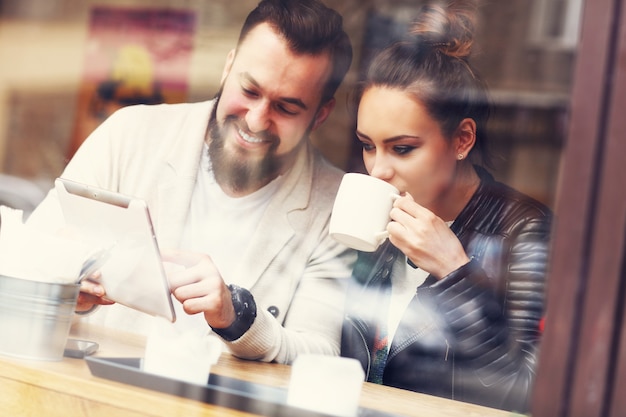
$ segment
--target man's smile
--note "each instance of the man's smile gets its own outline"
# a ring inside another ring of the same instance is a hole
[[[252,143],[262,143],[263,141],[262,139],[247,133],[240,128],[237,129],[239,135],[245,142]]]

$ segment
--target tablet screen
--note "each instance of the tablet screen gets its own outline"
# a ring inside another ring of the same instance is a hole
[[[109,299],[126,306],[154,316],[164,317],[172,322],[176,320],[169,287],[162,263],[147,204],[143,200],[65,179],[59,178],[54,182],[66,224],[75,230],[81,240],[93,248],[94,253],[101,253],[99,267],[102,276],[101,280]]]

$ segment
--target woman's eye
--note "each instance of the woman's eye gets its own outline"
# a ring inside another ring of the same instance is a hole
[[[361,142],[361,145],[364,151],[370,151],[374,149],[374,146],[372,144],[364,142]]]
[[[399,155],[403,155],[409,153],[415,149],[415,147],[411,146],[394,146],[393,150],[394,150],[395,153]]]

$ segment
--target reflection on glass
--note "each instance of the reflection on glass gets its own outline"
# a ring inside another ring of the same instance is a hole
[[[483,2],[479,8],[474,47],[471,62],[487,83],[493,108],[485,130],[495,156],[492,171],[496,179],[552,208],[568,113],[568,102],[582,0],[536,0],[532,2]],[[0,62],[12,64],[0,66],[0,172],[49,185],[63,169],[74,140],[77,116],[86,111],[99,115],[107,112],[105,104],[125,105],[133,101],[117,100],[118,88],[114,76],[100,83],[91,101],[80,102],[81,81],[85,70],[90,17],[95,1],[73,2],[39,0],[0,1]],[[183,80],[186,92],[179,94],[173,101],[205,99],[212,96],[218,87],[225,54],[236,42],[236,33],[242,22],[241,10],[249,10],[257,1],[232,6],[209,2],[186,3],[186,10],[199,17],[198,23],[185,46],[190,61]],[[375,53],[383,46],[402,34],[423,1],[379,0],[364,8],[361,0],[337,0],[332,5],[344,13],[346,27],[356,45],[361,45],[361,52],[353,64],[353,74],[343,83],[342,92],[350,93]],[[338,104],[332,116],[339,121],[325,127],[324,135],[334,140],[319,143],[323,152],[344,169],[351,171],[366,171],[362,158],[363,147],[353,139],[353,119]],[[174,1],[127,0],[123,3],[130,8],[171,9],[178,6]],[[496,265],[504,255],[501,245],[486,238],[480,243]],[[422,321],[441,306],[433,298],[410,313]],[[157,84],[152,84],[140,100],[157,101],[162,99]],[[407,268],[401,257],[386,260],[396,269]],[[98,1],[98,6],[117,7],[120,1]],[[377,265],[367,265],[366,277],[371,271],[385,271]],[[363,306],[371,306],[370,294],[363,293]],[[444,359],[453,360],[444,339],[444,351]],[[336,145],[342,138],[347,152],[337,151]],[[110,62],[118,62],[126,60],[111,53]],[[141,67],[151,67],[151,63],[143,59]],[[141,59],[142,53],[135,49],[134,56]]]

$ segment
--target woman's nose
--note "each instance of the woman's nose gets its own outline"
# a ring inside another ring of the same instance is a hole
[[[374,159],[369,172],[370,175],[377,178],[385,181],[389,181],[393,176],[393,168],[387,159],[382,156],[377,155]]]
[[[247,124],[248,129],[252,132],[261,132],[266,130],[270,127],[269,106],[267,103],[261,101],[256,103],[248,109],[245,119]]]

